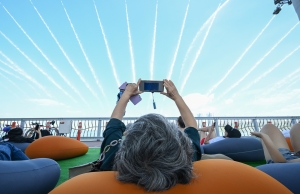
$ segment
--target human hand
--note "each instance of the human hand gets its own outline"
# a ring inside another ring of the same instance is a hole
[[[164,87],[166,88],[167,92],[162,92],[160,93],[166,96],[175,101],[176,99],[180,97],[180,96],[177,89],[174,84],[171,80],[164,79],[163,82],[164,80]]]
[[[138,90],[139,85],[141,81],[141,79],[139,79],[137,83],[138,84],[132,83],[131,83],[127,85],[123,95],[122,96],[125,94],[127,94],[129,97],[137,95],[142,93],[142,92]]]

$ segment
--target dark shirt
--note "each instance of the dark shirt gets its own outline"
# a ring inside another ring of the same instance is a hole
[[[107,123],[106,129],[103,134],[104,139],[101,146],[101,152],[103,152],[106,146],[110,144],[113,140],[117,140],[122,139],[123,133],[124,132],[126,128],[123,122],[117,119],[113,118]],[[201,155],[202,155],[200,147],[200,138],[198,132],[195,128],[191,127],[187,127],[184,131],[192,141],[193,145],[194,152],[193,161],[197,161],[201,159]],[[101,166],[100,167],[100,171],[110,171],[113,169],[114,159],[115,155],[118,150],[120,145],[118,144],[115,146],[111,146],[109,151],[105,153],[105,158],[102,162]]]
[[[23,129],[19,128],[13,128],[15,129],[11,129],[8,133],[8,134],[3,137],[3,139],[8,139],[8,141],[12,142],[21,143],[25,142],[30,143],[34,141],[30,138],[26,138],[22,135],[23,133]]]
[[[200,137],[198,131],[193,127],[189,127],[184,130],[184,131],[192,141],[194,152],[193,161],[196,161],[201,160],[202,152],[201,153],[200,142]]]
[[[101,152],[103,152],[106,146],[110,144],[113,140],[117,140],[122,139],[123,133],[124,132],[126,128],[124,124],[124,123],[117,119],[113,118],[111,118],[106,127],[106,129],[103,134],[104,139],[101,145]],[[102,162],[101,166],[100,167],[100,171],[111,171],[113,167],[115,155],[119,148],[119,143],[118,145],[110,147],[110,150],[106,153],[105,154],[105,158]]]

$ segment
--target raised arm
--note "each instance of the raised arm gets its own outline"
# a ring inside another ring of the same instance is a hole
[[[167,93],[164,92],[160,93],[170,98],[174,101],[180,112],[182,118],[186,126],[185,130],[184,131],[191,140],[193,144],[194,153],[193,160],[193,161],[197,161],[201,159],[202,154],[200,146],[200,138],[199,134],[197,130],[197,124],[195,119],[192,113],[182,98],[179,94],[175,86],[171,80],[164,80],[164,86],[166,87]]]
[[[122,120],[128,102],[131,96],[137,95],[141,93],[143,93],[138,90],[138,87],[140,83],[141,79],[139,79],[137,83],[138,84],[129,84],[127,85],[125,90],[121,97],[121,98],[115,107],[112,113],[111,118],[115,118],[121,120]]]
[[[171,80],[168,80],[164,79],[164,85],[167,91],[166,93],[164,92],[162,92],[160,93],[168,97],[173,100],[178,108],[179,111],[186,126],[187,127],[193,127],[197,129],[197,124],[195,119],[192,113],[189,108],[186,104],[183,99],[179,94],[174,84]]]
[[[108,146],[113,142],[117,142],[121,139],[126,127],[122,121],[127,104],[131,96],[142,93],[138,91],[138,87],[140,80],[139,80],[137,84],[128,84],[121,98],[115,107],[112,113],[110,121],[109,121],[103,134],[104,139],[101,145],[101,153],[106,155],[100,165],[98,167],[100,171],[108,171],[112,170],[114,162],[115,155],[119,148],[119,145],[113,146],[110,147],[108,152],[104,153],[103,152],[106,148]]]

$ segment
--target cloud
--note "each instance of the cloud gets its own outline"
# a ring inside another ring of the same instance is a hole
[[[266,97],[262,97],[257,99],[252,102],[254,104],[259,104],[257,105],[264,104],[264,105],[267,104],[271,105],[276,104],[281,104],[281,103],[286,101],[290,99],[296,99],[294,98],[300,94],[300,89],[295,89],[287,92],[276,93]]]
[[[226,104],[230,104],[234,101],[231,99],[229,99],[225,101]]]
[[[208,113],[212,113],[217,109],[214,107],[209,105],[212,100],[213,100],[214,96],[213,94],[208,96],[209,95],[203,95],[199,93],[191,93],[193,94],[189,94],[183,97],[184,100],[193,113],[199,113],[203,114]]]
[[[43,106],[62,106],[66,107],[68,106],[64,104],[56,101],[55,100],[47,99],[29,99],[29,101],[36,103],[38,104],[36,105]]]

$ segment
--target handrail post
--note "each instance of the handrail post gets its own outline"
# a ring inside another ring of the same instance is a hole
[[[255,131],[258,132],[259,132],[259,127],[258,126],[257,119],[252,119],[254,126]]]
[[[296,124],[296,120],[297,119],[293,118],[291,120],[292,125],[295,125]]]
[[[25,120],[23,119],[21,119],[20,128],[22,128],[24,131]]]
[[[220,134],[219,132],[218,119],[214,119],[215,125],[216,136],[218,137]]]
[[[98,121],[97,135],[97,141],[100,141],[101,136],[100,138],[101,134],[101,131],[102,121],[100,118]]]

